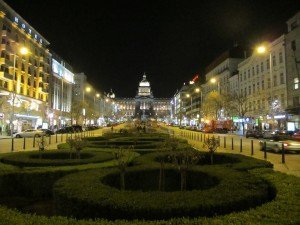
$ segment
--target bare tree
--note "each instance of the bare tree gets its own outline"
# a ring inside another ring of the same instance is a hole
[[[173,164],[176,166],[180,173],[181,185],[181,191],[185,191],[187,187],[187,174],[189,170],[193,165],[197,164],[201,157],[199,153],[200,152],[192,151],[188,148],[187,148],[182,151],[174,152],[170,155],[170,159],[171,159]]]
[[[217,91],[213,91],[209,93],[208,93],[203,103],[202,109],[203,107],[203,113],[207,116],[212,118],[216,120],[218,119],[220,115],[220,111],[224,108],[225,104],[226,104],[224,96],[217,92]]]
[[[126,169],[129,164],[133,158],[134,153],[130,150],[134,147],[131,146],[127,149],[121,147],[115,152],[114,153],[115,158],[117,162],[117,165],[119,169],[120,173],[120,188],[121,190],[125,190],[125,177]]]
[[[211,162],[212,165],[213,163],[213,158],[214,154],[219,146],[220,146],[220,142],[218,138],[215,138],[214,136],[210,138],[208,136],[208,138],[204,140],[203,147],[209,151]]]
[[[243,95],[235,92],[234,94],[230,94],[227,98],[229,99],[227,106],[227,108],[231,115],[237,115],[242,119],[242,123],[243,133],[244,135],[244,121],[246,113],[249,112],[249,108],[247,103],[247,99],[246,95]]]

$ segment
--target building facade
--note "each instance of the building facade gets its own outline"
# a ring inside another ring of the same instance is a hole
[[[287,107],[286,111],[288,116],[287,121],[287,129],[289,130],[300,129],[300,12],[299,12],[288,20],[287,23],[288,31],[286,35],[285,53],[286,53],[285,57],[286,65],[286,81],[288,89],[287,94]]]
[[[285,59],[285,36],[283,35],[270,43],[266,44],[267,51],[261,54],[256,51],[254,51],[252,55],[238,65],[239,75],[239,94],[247,97],[246,103],[247,109],[246,115],[248,118],[246,129],[258,128],[259,129],[282,129],[286,126],[285,122],[287,118],[285,111],[287,104],[286,64]]]
[[[49,93],[49,87],[51,68],[51,55],[48,50],[49,42],[42,36],[28,23],[2,0],[0,0],[0,23],[1,41],[0,78],[1,118],[1,122],[2,130],[10,132],[10,130],[19,131],[29,128],[36,128],[48,122],[49,107],[48,103]]]
[[[153,119],[166,120],[170,118],[171,112],[171,99],[163,98],[154,98],[151,88],[150,83],[147,79],[145,73],[141,82],[139,82],[138,90],[135,98],[116,98],[115,100],[117,116],[118,118],[137,119],[144,120]]]
[[[72,104],[72,91],[74,83],[74,77],[73,68],[54,53],[52,51],[52,77],[50,86],[51,94],[49,99],[49,103],[51,111],[49,115],[49,123],[51,127],[59,127],[71,124],[71,115],[70,115]]]

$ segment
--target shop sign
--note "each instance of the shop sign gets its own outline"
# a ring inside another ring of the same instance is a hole
[[[286,118],[286,115],[282,114],[278,114],[280,115],[276,115],[275,114],[274,119],[282,119]]]

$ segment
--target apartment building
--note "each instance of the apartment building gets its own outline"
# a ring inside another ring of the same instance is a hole
[[[49,85],[51,69],[51,55],[48,50],[49,42],[26,21],[10,7],[4,1],[0,0],[0,33],[1,37],[0,58],[0,80],[1,116],[1,125],[3,130],[8,132],[12,129],[19,131],[29,128],[35,128],[44,124],[47,120],[49,113],[49,107],[48,103],[49,93]]]

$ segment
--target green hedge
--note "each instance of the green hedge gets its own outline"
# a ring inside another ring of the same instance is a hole
[[[90,218],[127,219],[168,219],[178,217],[213,216],[243,210],[260,205],[274,198],[276,192],[274,187],[268,182],[258,177],[245,172],[240,172],[222,167],[196,167],[192,170],[207,174],[212,177],[216,177],[220,182],[214,187],[203,190],[165,192],[153,191],[123,191],[108,185],[104,184],[103,179],[110,174],[117,174],[117,170],[95,170],[72,174],[61,179],[54,184],[54,200],[56,211],[66,216],[70,216],[78,218]],[[134,171],[155,169],[159,171],[159,167],[143,168],[136,167],[128,169],[128,177]],[[145,182],[149,182],[150,178],[143,176]],[[198,182],[195,179],[189,182]],[[137,182],[143,182],[141,179]],[[136,180],[132,177],[131,180]]]
[[[239,154],[221,153],[215,153],[214,156],[214,162],[213,166],[224,165],[225,167],[235,169],[235,170],[246,171],[256,168],[273,168],[273,164],[267,161],[245,156]],[[165,163],[170,163],[168,156],[173,153],[168,151],[163,151],[161,152],[155,152],[148,154],[143,155],[143,156],[136,159],[135,162],[137,164],[158,164],[160,160],[158,159],[162,157],[165,158]],[[200,161],[199,159],[198,165],[210,165],[210,155],[206,152],[200,152],[198,151],[201,156]],[[197,150],[193,150],[191,148],[192,152]],[[179,151],[181,151],[180,148]]]
[[[249,224],[258,225],[278,224],[283,225],[296,225],[300,224],[300,178],[288,175],[282,173],[274,172],[270,169],[259,168],[250,171],[250,173],[261,177],[274,184],[277,191],[276,197],[274,200],[252,209],[244,211],[232,213],[222,216],[218,216],[210,218],[205,217],[189,218],[174,218],[169,220],[155,221],[133,220],[128,221],[124,220],[118,220],[110,221],[103,219],[99,219],[95,221],[89,220],[77,220],[69,218],[56,216],[52,217],[24,214],[16,210],[10,209],[0,205],[0,225],[34,225],[38,224],[49,225],[107,225],[152,225],[181,224],[208,225],[214,224],[231,225]],[[11,184],[7,184],[5,189],[1,188],[1,196],[15,195],[16,192],[15,187],[21,185],[26,185],[28,189],[32,189],[31,193],[37,193],[33,190],[37,185],[37,183],[45,183],[45,187],[38,188],[43,191],[45,188],[50,192],[52,192],[52,187],[50,181],[48,184],[49,177],[60,176],[59,174],[53,175],[48,171],[49,176],[42,176],[46,179],[38,179],[42,173],[41,171],[35,175],[31,176],[30,181],[33,185],[28,186],[30,173],[23,179],[18,179],[19,182],[11,181]],[[20,186],[18,194],[22,195],[24,192],[24,187]],[[6,182],[2,180],[2,174],[0,177],[0,187]],[[7,166],[0,163],[0,174],[2,170],[2,168]],[[58,171],[63,175],[65,174],[64,171]],[[15,173],[21,173],[16,170],[15,169]],[[7,173],[7,177],[11,177]]]
[[[0,159],[2,163],[14,165],[20,167],[30,167],[53,166],[58,166],[79,165],[84,164],[104,162],[105,161],[111,160],[115,157],[110,153],[106,152],[94,151],[84,151],[80,154],[82,158],[77,159],[74,151],[70,152],[71,151],[63,151],[59,150],[57,151],[45,151],[40,153],[36,151],[28,152],[20,152],[4,156]],[[70,157],[71,154],[71,159]]]

